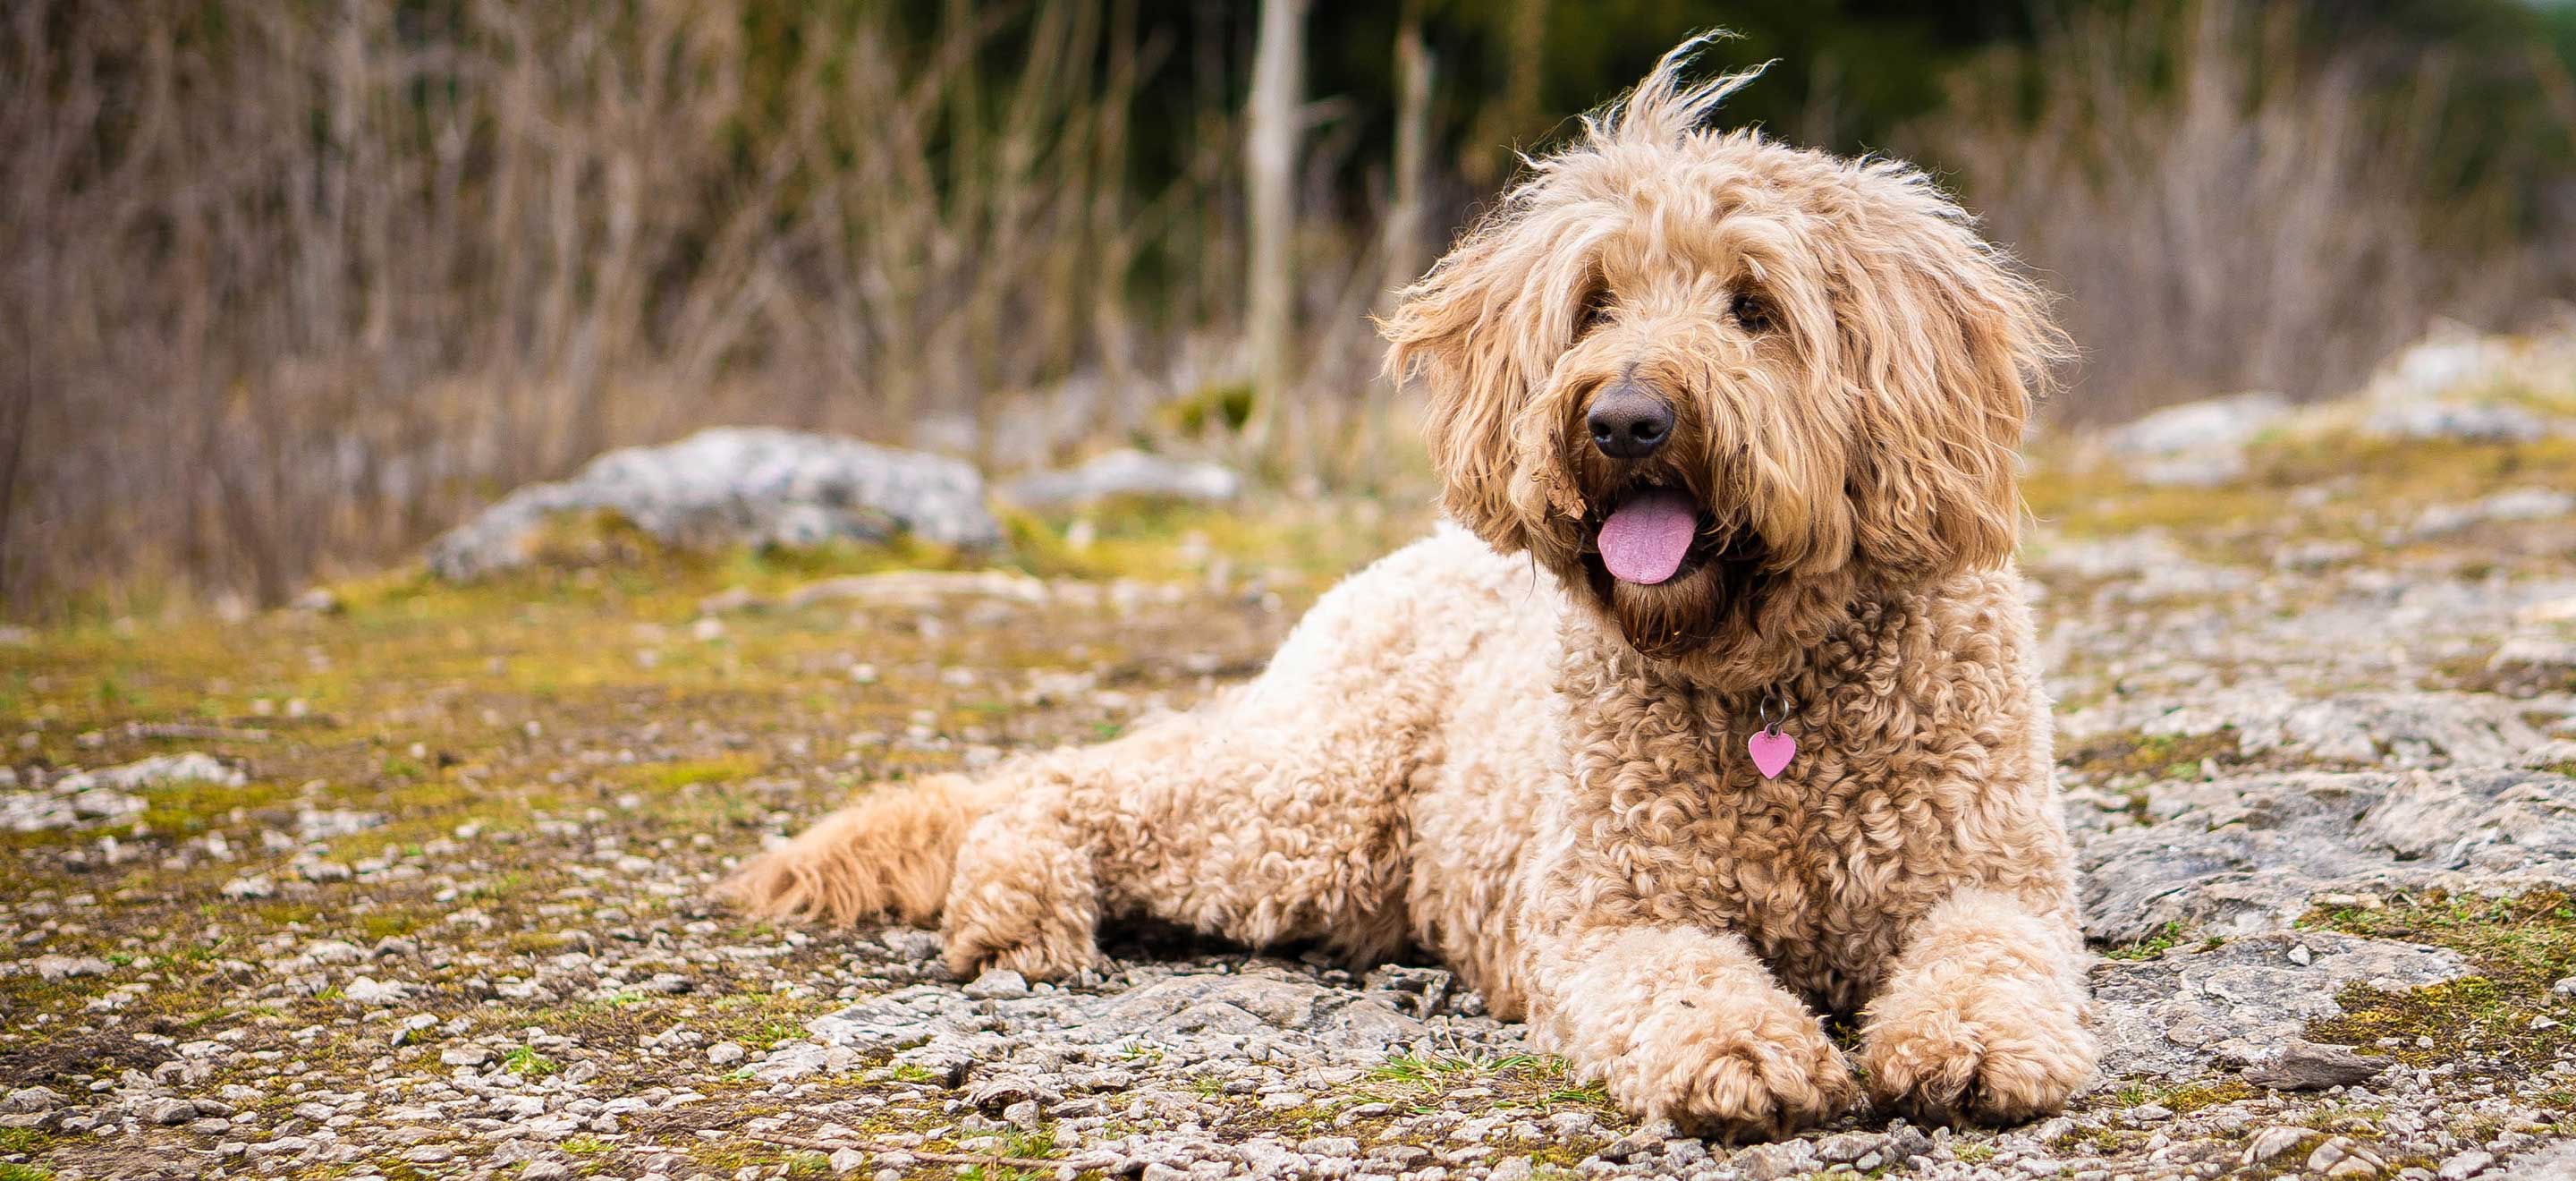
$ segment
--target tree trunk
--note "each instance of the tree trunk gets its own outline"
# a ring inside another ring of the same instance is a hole
[[[1300,130],[1305,16],[1311,0],[1263,0],[1248,108],[1246,154],[1251,239],[1247,275],[1247,330],[1254,368],[1252,406],[1245,430],[1244,449],[1255,456],[1270,445],[1294,378],[1291,354],[1295,294],[1292,250],[1294,185]]]
[[[1404,6],[1396,42],[1397,100],[1392,190],[1383,236],[1383,306],[1391,306],[1394,292],[1415,281],[1425,267],[1422,218],[1424,175],[1428,152],[1428,131],[1434,64],[1422,35],[1418,0],[1409,0]]]

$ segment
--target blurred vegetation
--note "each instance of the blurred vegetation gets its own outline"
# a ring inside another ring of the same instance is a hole
[[[172,589],[276,602],[316,577],[386,564],[516,484],[562,474],[599,451],[719,423],[780,423],[968,454],[999,470],[1065,461],[1108,441],[1214,453],[1309,488],[1384,489],[1411,463],[1408,409],[1381,380],[1368,316],[1507,180],[1515,152],[1542,148],[1692,30],[1731,28],[1702,68],[1771,67],[1726,113],[1794,142],[1915,157],[1939,172],[2056,289],[2088,360],[2059,415],[2102,420],[2184,397],[2263,384],[2303,398],[2339,392],[2438,316],[2509,328],[2569,290],[2576,219],[2576,7],[2501,0],[2034,0],[2030,3],[1717,0],[1317,0],[1307,18],[1295,175],[1293,429],[1255,455],[1243,441],[1262,404],[1244,348],[1248,216],[1243,144],[1259,4],[1226,0],[860,0],[522,4],[495,0],[24,0],[0,20],[0,470],[0,610],[19,617]],[[1428,101],[1405,102],[1404,30],[1418,30]],[[1420,119],[1422,156],[1397,176],[1407,114]]]

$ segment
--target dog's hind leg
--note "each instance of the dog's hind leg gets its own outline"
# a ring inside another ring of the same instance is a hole
[[[1295,628],[1260,676],[1188,712],[1148,723],[1102,745],[1016,758],[972,781],[943,780],[934,794],[858,804],[743,871],[731,892],[764,913],[848,920],[884,916],[941,921],[950,965],[963,974],[1004,966],[1035,978],[1062,977],[1097,959],[1096,926],[1107,917],[1142,916],[1255,946],[1316,940],[1353,963],[1379,963],[1414,937],[1406,907],[1415,793],[1441,763],[1462,681],[1501,675],[1509,687],[1536,684],[1545,670],[1496,665],[1491,651],[1553,650],[1557,598],[1531,590],[1529,571],[1447,528],[1330,590]],[[1496,895],[1450,873],[1444,911],[1454,925],[1483,923]],[[1463,877],[1495,876],[1479,861]]]
[[[943,774],[913,783],[879,785],[784,845],[759,855],[718,889],[721,895],[757,916],[846,924],[893,919],[916,925],[935,923],[949,889],[957,851],[971,824],[1006,798],[1008,783]]]
[[[1017,766],[1008,803],[977,822],[964,841],[943,916],[948,964],[961,974],[1006,967],[1033,978],[1059,978],[1097,960],[1096,925],[1107,916],[1144,916],[1254,946],[1317,939],[1357,960],[1389,955],[1405,938],[1402,794],[1421,743],[1390,731],[1383,716],[1347,710],[1330,726],[1264,724],[1276,702],[1245,694],[1163,721],[1100,747],[1055,752]]]

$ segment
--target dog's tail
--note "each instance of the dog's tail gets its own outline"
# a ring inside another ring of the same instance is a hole
[[[1004,784],[944,774],[905,785],[880,785],[780,847],[764,852],[718,888],[721,896],[755,915],[843,924],[893,919],[915,926],[934,926],[947,895],[959,846],[974,821],[1000,804],[1008,793]]]

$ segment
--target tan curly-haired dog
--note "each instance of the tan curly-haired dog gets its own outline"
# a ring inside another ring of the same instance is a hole
[[[1566,150],[1546,159],[1407,296],[1387,326],[1395,368],[1428,384],[1431,450],[1456,522],[1325,594],[1257,680],[1110,743],[870,795],[745,869],[732,893],[764,914],[941,923],[951,967],[1058,978],[1094,961],[1100,921],[1146,915],[1255,945],[1315,940],[1365,966],[1415,946],[1433,953],[1635,1112],[1726,1137],[1774,1132],[1835,1116],[1855,1097],[1854,1073],[1818,1014],[1859,1014],[1858,1054],[1873,1098],[1919,1118],[2017,1119],[2057,1109],[2093,1070],[2077,905],[2052,774],[2049,717],[2011,556],[2021,513],[2014,454],[2031,399],[2060,346],[2041,302],[1920,173],[1890,161],[1855,162],[1698,126],[1743,75],[1684,85],[1680,50]]]

